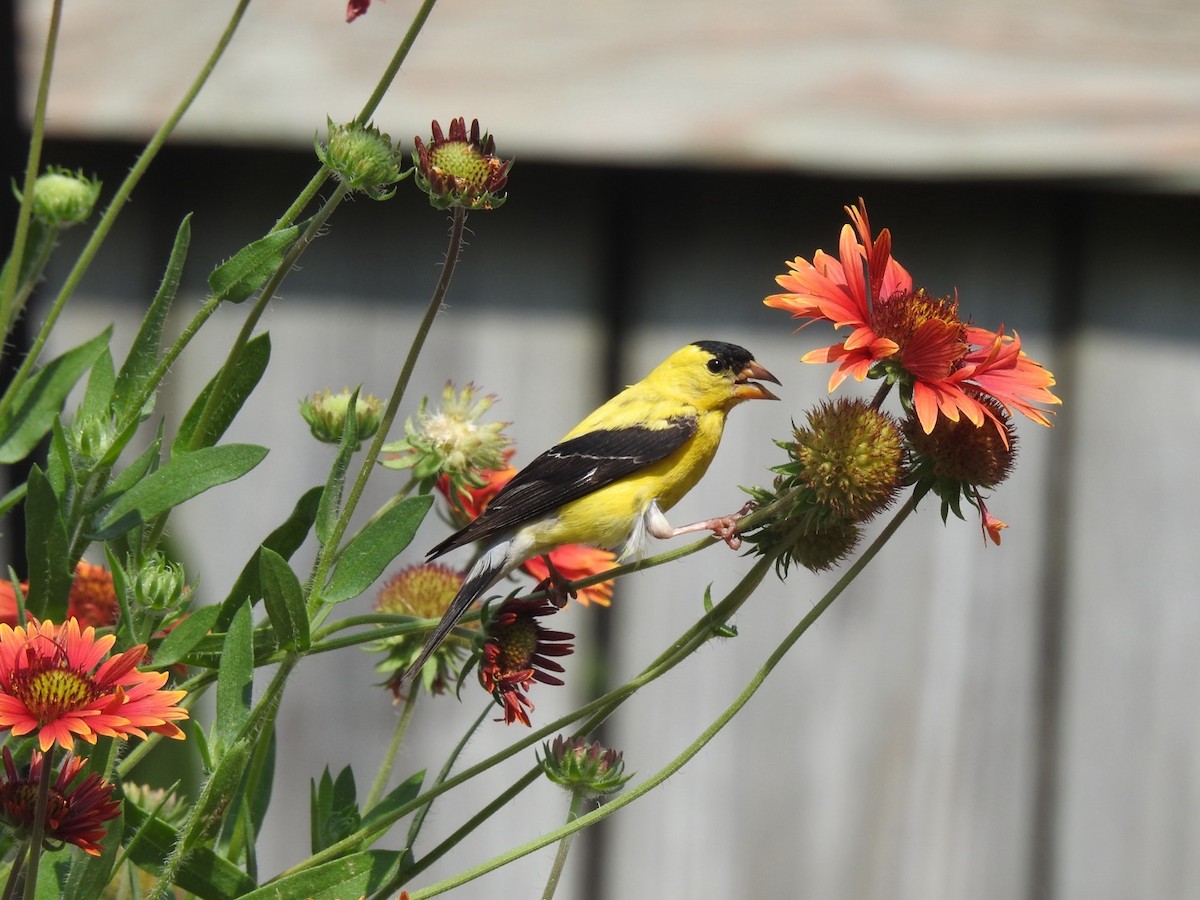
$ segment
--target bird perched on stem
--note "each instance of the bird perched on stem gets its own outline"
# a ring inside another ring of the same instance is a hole
[[[730,409],[748,399],[779,399],[755,379],[780,383],[742,347],[721,341],[697,341],[676,351],[640,381],[610,399],[513,477],[474,521],[428,551],[431,559],[471,542],[484,541],[483,550],[418,657],[402,677],[402,684],[415,675],[469,607],[500,579],[527,560],[567,544],[587,544],[611,549],[624,544],[622,559],[634,558],[643,551],[647,534],[660,539],[709,530],[735,549],[740,545],[736,522],[749,509],[679,527],[672,526],[664,515],[700,480],[716,453]],[[546,558],[552,595],[560,606],[566,601],[567,583]]]

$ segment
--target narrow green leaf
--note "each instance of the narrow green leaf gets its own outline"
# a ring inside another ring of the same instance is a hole
[[[110,348],[105,346],[92,365],[79,415],[80,417],[109,419],[110,415],[110,402],[115,381],[115,371]]]
[[[80,853],[72,855],[69,874],[59,897],[80,898],[90,898],[101,897],[112,875],[112,866],[122,846],[121,840],[124,828],[123,814],[119,812],[114,818],[105,822],[106,833],[98,842],[101,848],[101,856],[96,856]]]
[[[190,851],[177,872],[174,883],[182,889],[206,900],[225,900],[243,895],[257,887],[254,880],[234,864],[205,847],[196,847]],[[179,832],[160,818],[149,815],[145,810],[127,799],[125,803],[125,840],[130,844],[136,835],[139,839],[131,845],[130,858],[139,867],[154,874],[162,872],[163,863],[179,840]]]
[[[75,486],[77,482],[69,446],[61,418],[57,416],[52,424],[50,446],[47,461],[46,475],[52,487],[59,496],[69,496],[68,485]]]
[[[144,390],[158,362],[164,325],[178,289],[190,241],[190,213],[183,218],[178,229],[162,281],[116,379],[112,393],[112,408],[121,420],[133,411],[129,407],[135,397]],[[152,396],[142,414],[147,416],[152,408]]]
[[[311,786],[311,852],[316,854],[359,830],[360,822],[353,771],[348,765],[333,780],[327,766],[319,783]]]
[[[20,484],[8,491],[0,500],[0,516],[5,515],[25,498],[27,491],[27,484]]]
[[[112,538],[150,521],[187,500],[215,486],[236,480],[254,468],[267,455],[268,449],[254,445],[229,444],[177,455],[152,474],[148,475],[118,498],[95,522],[92,536],[98,540]]]
[[[164,637],[153,653],[154,664],[157,669],[163,669],[181,662],[187,655],[208,633],[213,628],[220,610],[219,606],[206,606],[195,609]]]
[[[286,560],[269,548],[262,548],[260,554],[260,577],[265,608],[281,648],[292,648],[303,651],[310,647],[309,623],[301,583]]]
[[[372,895],[393,880],[399,872],[405,854],[397,851],[369,850],[306,869],[245,894],[242,900],[294,900],[301,897],[311,900],[342,900]]]
[[[269,548],[286,560],[300,547],[312,528],[321,491],[321,487],[313,487],[303,494],[286,521],[269,534],[252,556],[240,573],[222,606],[222,613],[215,626],[215,630],[224,631],[237,608],[247,600],[253,605],[263,596],[259,572],[259,559],[262,548]]]
[[[282,263],[287,250],[301,234],[302,225],[296,225],[269,234],[242,248],[231,258],[217,267],[210,275],[208,281],[210,289],[215,297],[227,302],[240,303],[256,292]]]
[[[73,579],[69,558],[69,542],[58,498],[41,469],[34,465],[30,471],[25,509],[27,575],[29,586],[26,596],[26,608],[39,618],[62,622],[65,618],[68,596]]]
[[[407,498],[389,509],[377,519],[369,524],[347,544],[342,553],[321,598],[328,602],[337,603],[358,596],[371,585],[398,554],[408,546],[432,504],[433,500],[431,494]]]
[[[71,390],[108,344],[112,331],[111,326],[96,337],[64,353],[41,368],[24,383],[15,397],[11,412],[5,421],[0,423],[0,463],[11,463],[25,458],[50,429]]]
[[[357,434],[357,418],[355,414],[358,392],[357,387],[350,399],[345,423],[337,454],[331,468],[319,506],[316,522],[316,533],[322,547],[330,540],[339,515],[345,476],[352,457],[358,445]]]
[[[389,827],[394,823],[397,818],[396,812],[419,796],[425,776],[425,770],[416,773],[392,790],[373,807],[367,813],[363,818],[362,826],[365,828],[377,825]]]
[[[269,335],[265,333],[252,339],[246,344],[231,382],[220,399],[203,435],[194,435],[202,412],[219,376],[214,376],[200,393],[183,418],[172,446],[172,453],[178,452],[186,447],[201,448],[215,444],[225,432],[259,382],[268,365],[271,349]]]
[[[243,604],[235,615],[226,634],[217,679],[216,711],[211,742],[218,767],[224,751],[231,747],[249,718],[252,701],[252,688],[254,656],[251,612],[249,604]]]
[[[159,435],[144,451],[106,486],[103,493],[88,505],[88,510],[93,511],[104,508],[129,491],[143,480],[151,470],[157,468],[161,451],[162,434],[160,429]]]

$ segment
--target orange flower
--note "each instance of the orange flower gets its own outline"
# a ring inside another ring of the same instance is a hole
[[[112,798],[113,786],[94,772],[72,787],[86,763],[86,759],[69,755],[64,760],[48,794],[44,840],[75,844],[90,855],[98,856],[102,854],[98,842],[103,839],[107,831],[104,823],[116,817],[120,810],[120,801]],[[4,777],[0,781],[0,817],[20,835],[32,827],[38,790],[43,775],[44,755],[37,750],[33,751],[27,773],[21,774],[15,765],[10,749],[6,746],[3,750]]]
[[[112,575],[107,569],[81,560],[76,566],[74,577],[68,599],[68,617],[74,617],[87,626],[105,627],[115,624],[119,615],[119,605],[115,592]],[[16,597],[12,581],[0,580],[0,621],[12,626],[17,624]],[[21,584],[22,593],[27,591],[27,582]]]
[[[606,550],[576,544],[559,547],[549,554],[551,563],[561,576],[570,582],[586,578],[615,567],[617,563],[615,554]],[[610,606],[614,587],[614,581],[606,581],[578,589],[575,599],[584,606],[594,603],[603,606]],[[548,580],[550,573],[544,559],[539,556],[528,560],[520,567],[539,582]]]
[[[179,740],[185,736],[173,721],[188,719],[188,711],[175,705],[187,692],[160,690],[168,677],[166,673],[137,671],[135,667],[147,652],[144,644],[103,659],[116,641],[112,634],[97,639],[93,626],[82,630],[74,617],[61,626],[31,618],[28,626],[0,625],[0,729],[10,729],[16,737],[36,731],[43,753],[55,743],[70,751],[76,737],[93,745],[98,735],[125,738],[132,734],[144,739],[148,730]]]
[[[1048,389],[1056,383],[1051,373],[1022,353],[1018,334],[1005,334],[1003,325],[995,333],[960,320],[957,298],[936,298],[913,286],[911,275],[891,255],[891,234],[886,228],[873,238],[863,200],[857,208],[846,207],[853,225],[842,226],[838,260],[818,250],[811,263],[800,257],[787,263],[790,271],[775,279],[786,292],[767,296],[764,304],[791,312],[794,318],[829,321],[836,328],[848,326],[853,330],[843,342],[806,353],[802,361],[837,363],[828,388],[832,391],[849,375],[860,381],[872,373],[900,382],[903,400],[912,407],[926,433],[932,431],[940,412],[953,422],[964,416],[978,427],[988,420],[1004,435],[1005,427],[975,392],[983,393],[1043,425],[1051,424],[1045,412],[1034,404],[1053,405],[1061,401]]]

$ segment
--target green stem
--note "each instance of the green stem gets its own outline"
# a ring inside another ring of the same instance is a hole
[[[15,375],[6,394],[0,401],[0,422],[5,419],[20,387],[29,377],[56,321],[95,257],[133,191],[166,141],[201,90],[232,38],[251,0],[239,0],[224,32],[183,98],[152,137],[121,184],[67,276],[46,317],[25,359]]]
[[[544,890],[542,900],[552,900],[562,874],[575,832],[569,832],[563,836],[559,843],[558,850]],[[579,817],[584,798],[584,792],[576,789],[573,793],[566,820],[566,826]]]
[[[414,711],[419,691],[414,685],[410,690],[400,717],[380,767],[362,809],[364,815],[374,807],[382,796],[394,769],[395,759],[402,744]]]
[[[24,888],[24,900],[34,900],[37,893],[37,876],[44,837],[50,785],[52,779],[54,758],[57,746],[53,744],[43,754],[34,813],[31,829],[29,849],[27,860],[27,875]]]
[[[407,56],[420,33],[437,0],[424,0],[392,58],[371,95],[354,121],[360,124],[366,125],[390,88]],[[276,223],[272,231],[290,226],[313,199],[330,175],[330,169],[322,166],[290,207]]]
[[[29,843],[27,839],[19,845],[15,856],[10,866],[10,870],[3,891],[0,895],[0,900],[12,900],[20,883],[20,879],[29,850]]]
[[[493,703],[489,700],[479,715],[463,735],[459,742],[448,756],[433,784],[437,785],[443,783],[449,776],[458,759],[470,740],[476,733],[493,709]],[[432,801],[422,807],[414,817],[408,832],[406,846],[412,849],[419,835],[422,826],[432,806]]]
[[[350,189],[345,183],[339,182],[333,193],[312,218],[302,235],[289,247],[282,260],[265,284],[245,320],[230,350],[198,419],[187,446],[182,450],[194,450],[201,446],[210,423],[217,409],[224,400],[230,382],[234,376],[243,351],[253,335],[254,330],[276,292],[301,255],[318,235],[336,208],[348,194]]]
[[[789,650],[877,554],[916,506],[919,497],[914,493],[866,550],[775,649],[735,700],[681,753],[650,778],[595,810],[486,862],[443,881],[411,893],[410,900],[423,900],[457,887],[578,831],[614,813],[657,787],[678,771],[718,734],[746,704]]]
[[[441,274],[432,294],[424,316],[416,332],[378,428],[327,542],[319,552],[311,582],[314,598],[318,597],[336,555],[337,550],[376,463],[407,388],[420,353],[448,290],[462,249],[467,211],[457,206],[452,213],[448,250]],[[323,617],[313,615],[314,624]],[[315,605],[310,603],[310,609],[315,609]]]
[[[3,325],[5,338],[18,310],[16,299],[22,261],[31,223],[33,191],[41,161],[48,95],[61,22],[63,0],[54,0],[44,50],[42,67],[35,104],[20,207],[7,274],[0,288],[0,321]],[[0,342],[0,359],[8,343],[6,339]],[[0,410],[0,420],[4,411]]]

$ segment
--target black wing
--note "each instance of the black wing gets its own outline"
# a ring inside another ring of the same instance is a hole
[[[495,536],[545,515],[555,509],[599,489],[670,455],[695,434],[698,425],[695,417],[672,418],[666,428],[653,429],[637,426],[621,429],[595,431],[557,444],[539,456],[518,473],[490,502],[482,514],[471,523],[429,551],[428,557],[433,558],[463,545]]]

